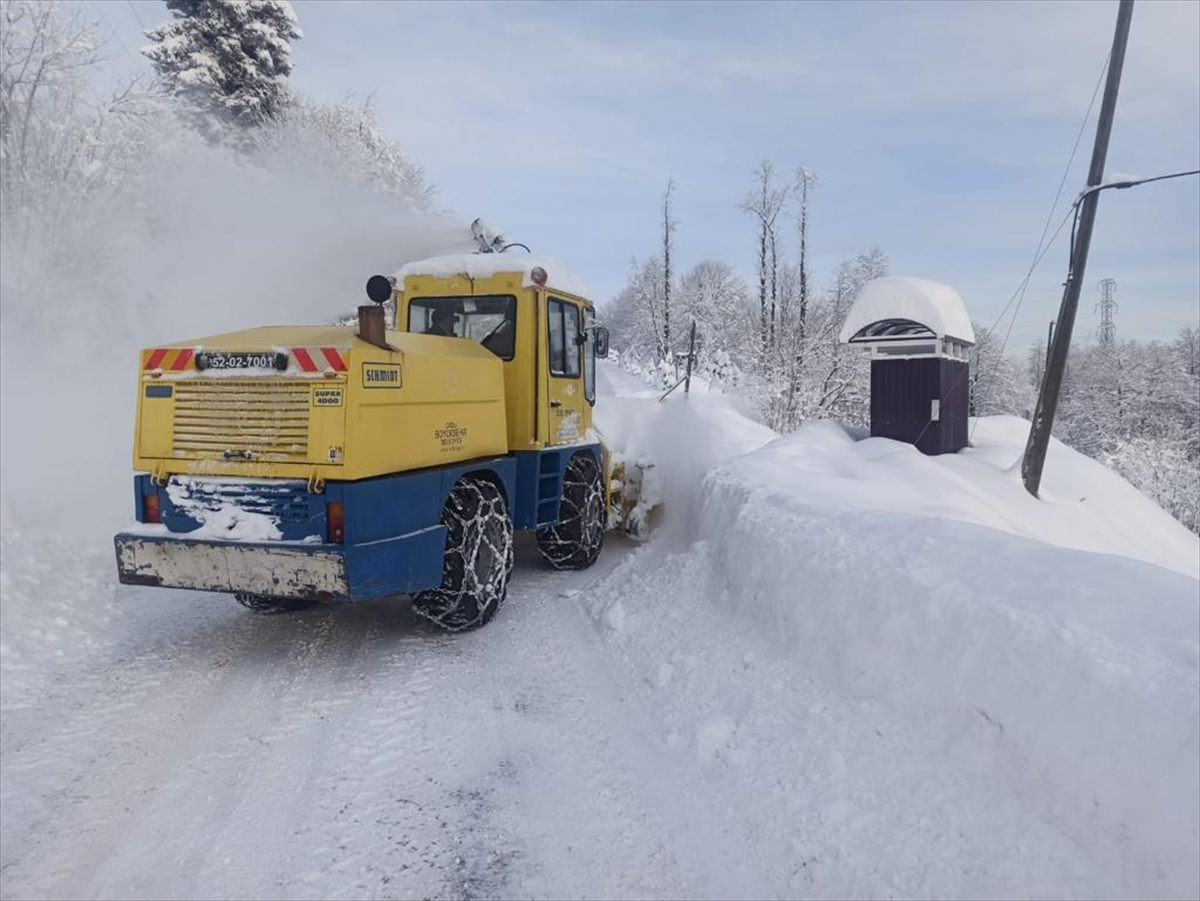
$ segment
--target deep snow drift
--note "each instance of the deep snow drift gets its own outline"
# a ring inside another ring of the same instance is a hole
[[[644,400],[608,426],[626,442],[626,453],[652,453],[680,484],[701,482],[689,505],[678,494],[668,509],[663,540],[644,548],[590,601],[652,686],[672,684],[681,653],[688,664],[686,690],[663,702],[665,721],[687,724],[701,759],[716,754],[741,782],[730,803],[747,807],[781,791],[789,796],[789,780],[818,793],[797,805],[792,824],[799,844],[825,865],[808,871],[804,886],[820,895],[1194,896],[1200,891],[1200,540],[1104,467],[1052,441],[1044,483],[1046,501],[1026,495],[1018,474],[1028,424],[1012,417],[987,417],[974,429],[974,446],[952,456],[924,457],[913,447],[884,439],[857,440],[833,422],[809,422],[794,435],[778,439],[733,411],[719,396]],[[820,696],[831,696],[838,705],[869,706],[872,718],[825,720],[830,714],[827,697],[811,705],[805,692],[778,674],[789,659]],[[831,754],[838,792],[827,796],[807,763]],[[897,881],[878,881],[828,869],[848,857]],[[702,697],[715,705],[714,716],[696,721]],[[913,748],[936,755],[927,773]],[[911,767],[933,783],[904,781]],[[895,747],[898,724],[905,749]]]

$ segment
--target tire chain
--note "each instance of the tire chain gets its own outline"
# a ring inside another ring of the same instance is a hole
[[[594,562],[603,541],[607,515],[602,479],[593,459],[579,455],[571,459],[564,476],[559,522],[538,532],[538,546],[543,556],[555,569],[582,569]]]
[[[511,520],[503,495],[489,482],[464,481],[457,484],[449,497],[442,521],[448,528],[448,542],[445,553],[443,586],[419,594],[414,599],[414,610],[443,629],[454,632],[467,630],[484,624],[493,616],[503,601],[515,561]],[[502,557],[505,563],[501,567],[491,566],[481,575],[476,568],[482,559],[496,560]],[[445,585],[459,574],[457,588]],[[458,524],[446,523],[447,517],[453,517]]]

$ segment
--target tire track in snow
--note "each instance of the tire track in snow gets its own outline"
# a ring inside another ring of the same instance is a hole
[[[26,897],[418,897],[701,896],[714,891],[713,864],[687,846],[701,827],[679,828],[708,814],[672,799],[676,784],[656,758],[645,714],[623,699],[577,600],[561,597],[592,584],[629,552],[614,541],[594,569],[576,574],[546,571],[526,542],[508,602],[495,621],[480,632],[450,637],[431,631],[400,601],[321,607],[289,617],[254,617],[215,595],[123,590],[119,598],[128,620],[121,635],[39,696],[37,706],[6,722],[3,894]]]

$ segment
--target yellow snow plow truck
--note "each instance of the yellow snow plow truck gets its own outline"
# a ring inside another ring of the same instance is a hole
[[[584,569],[597,560],[606,530],[638,504],[629,487],[638,480],[616,471],[592,424],[597,358],[607,355],[608,331],[595,323],[593,305],[556,261],[513,252],[482,252],[409,263],[395,277],[373,276],[366,285],[371,303],[359,308],[357,326],[262,327],[142,350],[134,453],[136,526],[114,537],[121,583],[227,592],[253,611],[271,613],[299,609],[322,600],[354,600],[407,594],[418,613],[451,632],[486,624],[505,598],[513,563],[514,531],[534,531],[541,554],[557,569]],[[396,330],[385,329],[385,305],[394,301]]]

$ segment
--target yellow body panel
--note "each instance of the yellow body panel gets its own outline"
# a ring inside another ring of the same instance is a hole
[[[352,480],[507,453],[507,440],[502,361],[473,342],[388,331],[389,348],[377,347],[356,337],[354,326],[340,327],[265,327],[143,350],[137,416],[134,467],[158,475],[197,473],[261,477]],[[200,351],[288,353],[288,370],[198,371],[193,354]],[[305,349],[317,371],[305,371],[296,349]],[[321,354],[328,347],[335,365]]]
[[[522,272],[515,272],[471,279],[465,276],[407,276],[396,292],[398,325],[403,329],[409,321],[410,302],[415,298],[458,297],[506,295],[516,299],[515,353],[512,360],[505,361],[493,356],[502,366],[508,448],[513,451],[537,450],[584,441],[592,427],[592,405],[586,401],[582,365],[578,377],[551,376],[548,351],[548,306],[550,297],[570,303],[579,309],[580,322],[593,309],[590,301],[571,294],[522,284]],[[439,339],[453,342],[468,343],[463,339]]]

